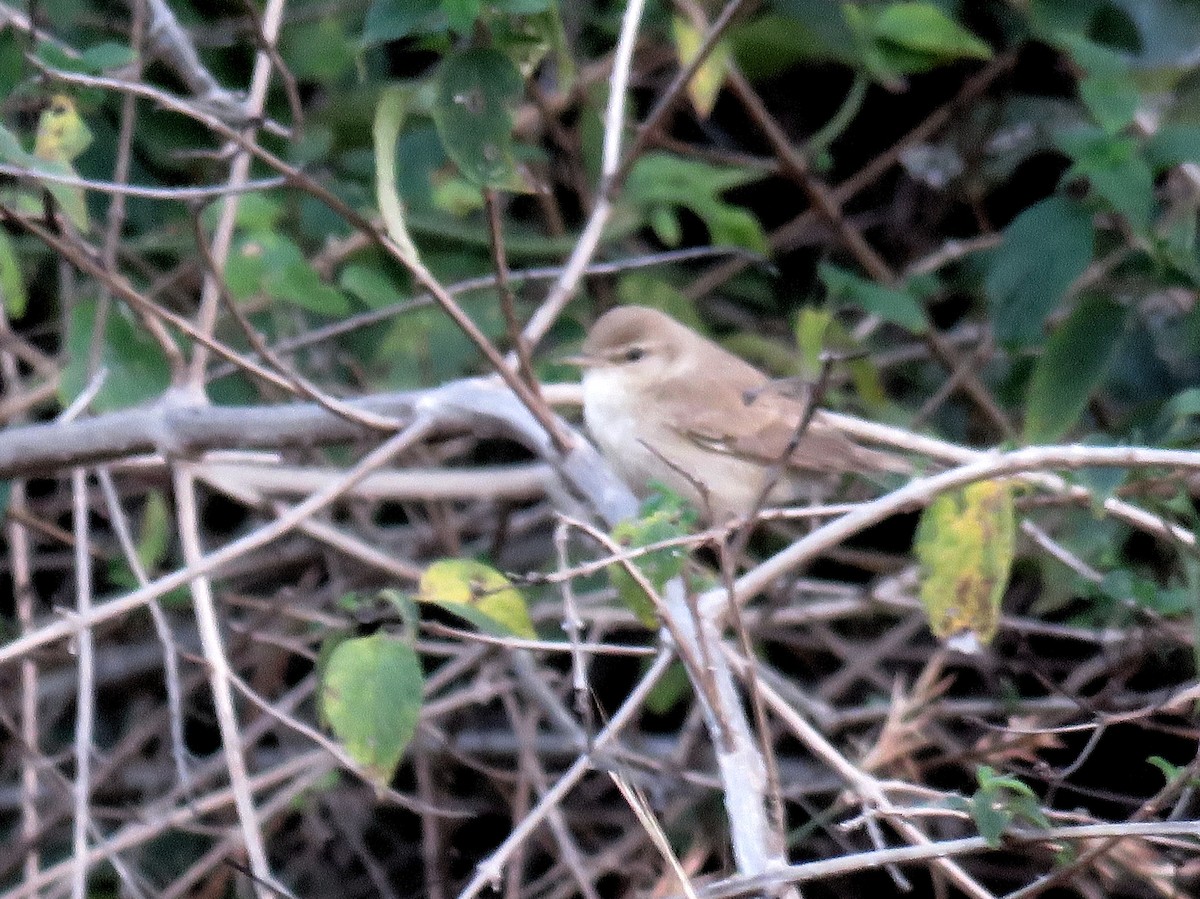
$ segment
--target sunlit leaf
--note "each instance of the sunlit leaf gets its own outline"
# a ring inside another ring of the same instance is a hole
[[[383,788],[390,782],[416,729],[422,704],[423,674],[420,662],[412,646],[404,641],[379,632],[368,637],[345,639],[338,643],[325,662],[320,692],[322,716],[352,758],[366,768],[378,786]]]
[[[941,640],[953,640],[960,645],[987,644],[996,633],[1002,600],[1008,581],[1015,549],[1015,517],[1011,484],[997,481],[983,481],[937,497],[924,511],[915,537],[914,550],[921,567],[919,592],[932,632]]]
[[[419,601],[434,604],[463,618],[486,632],[502,635],[513,635],[527,639],[535,639],[537,635],[531,621],[524,597],[503,574],[481,562],[461,559],[446,559],[434,563],[425,570],[420,580],[417,597]]]

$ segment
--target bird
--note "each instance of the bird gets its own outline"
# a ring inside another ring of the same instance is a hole
[[[639,496],[646,496],[654,481],[662,484],[694,505],[710,523],[720,523],[754,514],[760,498],[772,504],[818,500],[828,495],[843,474],[909,473],[912,464],[904,457],[857,444],[820,409],[808,413],[807,403],[779,392],[765,373],[665,313],[647,306],[625,305],[606,311],[589,330],[579,354],[567,360],[582,369],[584,421],[598,448],[622,480]],[[778,478],[762,497],[776,467]]]

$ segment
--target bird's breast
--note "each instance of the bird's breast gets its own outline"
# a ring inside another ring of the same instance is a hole
[[[585,421],[597,445],[621,478],[639,495],[645,495],[649,481],[658,481],[675,491],[702,510],[709,508],[717,518],[748,512],[764,483],[765,467],[727,453],[707,448],[679,433],[655,414],[648,404],[638,402],[633,392],[603,371],[588,372],[583,380]]]

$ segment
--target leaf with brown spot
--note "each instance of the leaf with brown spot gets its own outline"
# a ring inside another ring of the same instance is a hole
[[[989,643],[996,633],[1002,599],[1009,580],[1015,545],[1015,516],[1011,486],[1007,482],[983,481],[937,497],[925,511],[917,531],[914,548],[921,567],[919,592],[933,633],[942,640],[951,640],[968,645]]]

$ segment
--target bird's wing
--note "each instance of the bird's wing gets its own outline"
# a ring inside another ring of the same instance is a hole
[[[740,456],[764,464],[779,462],[793,440],[797,441],[787,459],[789,468],[821,473],[866,472],[909,472],[911,464],[900,456],[864,447],[856,443],[837,427],[819,410],[813,414],[807,426],[797,440],[796,432],[806,408],[802,402],[764,390],[749,406],[742,399],[744,391],[735,390],[702,409],[690,409],[686,418],[687,426],[679,430],[696,443],[710,450]]]

